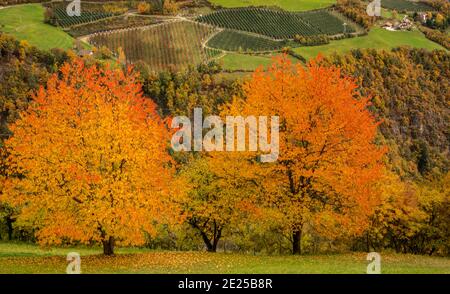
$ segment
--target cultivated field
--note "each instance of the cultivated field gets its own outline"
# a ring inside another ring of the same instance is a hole
[[[333,35],[341,34],[345,32],[347,33],[351,33],[355,32],[354,28],[349,24],[344,25],[344,22],[340,19],[327,10],[319,10],[315,11],[311,11],[298,13],[301,18],[306,21],[314,27],[319,29],[322,34]]]
[[[190,65],[194,65],[206,60],[206,54],[202,44],[214,30],[209,26],[187,21],[176,21],[144,28],[128,29],[110,33],[99,33],[90,38],[90,42],[97,46],[105,46],[114,52],[118,54],[118,48],[122,48],[129,62],[145,61],[154,71],[164,70],[169,68],[178,69],[185,68]]]
[[[302,11],[322,8],[329,7],[337,2],[334,0],[209,0],[209,2],[228,8],[238,7],[255,6],[277,6],[286,10],[291,11]]]
[[[86,273],[222,273],[263,274],[286,273],[290,274],[297,273],[344,273],[365,274],[367,269],[366,253],[355,253],[326,255],[300,256],[270,256],[262,255],[258,256],[232,253],[180,252],[154,251],[146,249],[118,249],[115,257],[100,256],[101,248],[65,248],[45,250],[33,245],[18,243],[0,243],[0,273],[65,273],[67,265],[66,256],[68,252],[79,252],[81,256],[81,272]],[[382,273],[398,274],[403,273],[443,273],[450,274],[450,259],[446,258],[388,253],[381,253],[381,267]]]
[[[390,9],[394,9],[398,11],[431,11],[434,9],[433,8],[426,4],[421,2],[415,2],[404,0],[382,0],[381,3],[383,7]]]
[[[207,23],[218,27],[255,33],[277,39],[292,39],[295,35],[308,36],[320,35],[324,34],[333,35],[344,33],[344,22],[326,10],[313,11],[298,13],[294,13],[263,8],[240,8],[238,9],[232,9],[222,10],[197,18],[198,21]],[[354,32],[353,27],[347,26],[347,32]]]
[[[206,59],[209,60],[219,57],[221,55],[223,55],[223,51],[218,49],[205,47],[204,50],[206,55]]]
[[[125,28],[130,28],[142,26],[147,26],[153,24],[159,23],[160,21],[157,17],[153,17],[136,15],[121,15],[117,16],[108,18],[97,21],[94,23],[90,23],[74,26],[70,28],[69,33],[73,36],[77,37],[91,34],[97,32],[107,31]]]
[[[245,31],[259,34],[278,39],[283,39],[292,38],[297,34],[307,36],[316,35],[320,34],[320,31],[309,24],[296,15],[292,13],[261,8],[243,8],[241,9],[231,9],[218,11],[198,18],[197,20],[206,23],[223,28]]]
[[[286,46],[287,42],[281,41],[277,41],[267,38],[260,37],[241,32],[229,30],[224,30],[217,34],[209,40],[210,41],[206,44],[210,47],[216,48],[228,51],[271,51],[280,49],[284,46]]]
[[[270,55],[246,55],[241,53],[277,51],[287,46],[294,47],[294,52],[308,59],[313,58],[319,53],[327,55],[336,52],[344,52],[358,48],[388,49],[404,45],[429,49],[443,49],[439,45],[426,39],[419,31],[391,32],[374,27],[367,36],[334,41],[327,45],[303,47],[292,41],[287,41],[298,35],[307,36],[324,35],[336,35],[354,32],[357,27],[351,22],[345,25],[346,19],[335,12],[324,9],[309,11],[302,10],[327,6],[335,2],[327,0],[320,1],[262,0],[214,0],[213,2],[226,7],[244,7],[221,10],[197,17],[198,23],[190,21],[183,21],[157,16],[124,15],[111,17],[104,9],[103,3],[84,3],[84,15],[79,18],[68,17],[60,4],[55,4],[57,21],[60,26],[68,28],[68,32],[76,37],[98,33],[90,39],[94,46],[106,46],[117,54],[118,48],[122,48],[129,62],[144,61],[155,71],[185,68],[216,57],[222,63],[225,70],[252,70],[261,65],[266,67],[271,61]],[[38,4],[29,4],[0,10],[0,22],[3,31],[13,34],[20,39],[24,39],[42,49],[58,47],[66,49],[73,47],[74,39],[61,29],[43,23],[44,8]],[[405,9],[412,10],[426,7],[417,3],[385,0],[383,5],[400,10]],[[245,7],[251,5],[277,5],[292,12],[266,8]],[[201,23],[223,28],[213,35],[214,29]]]
[[[82,12],[80,16],[69,16],[66,11],[66,4],[62,3],[51,4],[55,19],[55,24],[62,27],[68,27],[81,24],[86,23],[97,21],[112,16],[112,14],[103,10],[103,8],[101,5],[91,6],[87,6],[85,3],[81,4],[81,10]]]

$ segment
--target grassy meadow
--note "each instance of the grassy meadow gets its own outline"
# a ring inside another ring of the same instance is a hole
[[[253,55],[234,53],[228,53],[223,57],[217,60],[221,63],[224,69],[233,71],[237,71],[241,70],[246,71],[252,71],[256,69],[261,66],[265,69],[273,63],[273,57],[274,57],[280,54],[266,55]],[[290,56],[287,57],[294,63],[301,62],[297,59]]]
[[[25,4],[27,5],[22,5],[0,9],[0,30],[14,36],[19,40],[26,40],[32,45],[44,50],[57,47],[59,48],[68,49],[72,47],[74,39],[66,33],[60,29],[43,22],[44,18],[44,7],[40,4]]]
[[[390,31],[380,28],[374,28],[365,36],[352,38],[335,41],[331,41],[330,44],[318,46],[294,48],[294,51],[307,59],[315,58],[320,53],[323,55],[329,55],[335,52],[340,53],[344,53],[354,49],[372,48],[375,49],[389,49],[401,46],[409,46],[417,48],[424,48],[430,50],[437,49],[446,50],[442,46],[427,39],[425,37],[419,30],[407,31]]]
[[[83,273],[152,273],[156,274],[167,273],[200,273],[211,274],[216,273],[239,274],[261,274],[276,273],[297,274],[301,273],[308,274],[331,273],[346,274],[365,274],[367,269],[366,253],[352,253],[323,255],[281,256],[253,255],[249,254],[161,251],[132,248],[119,248],[115,256],[107,257],[101,255],[101,249],[81,247],[73,248],[61,248],[45,249],[31,244],[0,242],[0,274],[23,273],[64,273],[67,265],[66,256],[69,252],[78,252],[81,257],[81,269]],[[408,255],[391,253],[381,253],[381,267],[382,273],[391,274],[409,273],[414,274],[422,273],[433,274],[450,274],[450,258]]]

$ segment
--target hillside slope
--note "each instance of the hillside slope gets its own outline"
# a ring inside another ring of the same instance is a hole
[[[358,80],[362,94],[373,96],[373,110],[383,122],[379,128],[390,146],[390,159],[392,164],[399,173],[405,176],[418,176],[433,173],[444,173],[448,171],[449,164],[450,120],[450,111],[449,107],[450,99],[450,56],[449,52],[436,50],[431,52],[423,49],[400,48],[389,51],[371,49],[367,50],[355,50],[345,55],[334,55],[324,60],[325,63],[341,66],[344,74],[354,77]]]

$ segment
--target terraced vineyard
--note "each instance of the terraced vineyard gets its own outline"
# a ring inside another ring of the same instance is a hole
[[[94,22],[115,15],[123,14],[129,9],[126,2],[114,2],[113,7],[111,3],[93,2],[89,2],[81,1],[81,16],[69,16],[66,10],[70,2],[56,2],[47,2],[42,5],[49,10],[48,19],[49,23],[65,28],[87,23]]]
[[[197,18],[198,21],[207,23],[216,26],[224,28],[245,31],[259,34],[278,39],[292,39],[296,34],[306,36],[318,35],[322,33],[316,28],[309,24],[296,14],[284,11],[280,11],[262,8],[240,8],[236,9],[230,9],[222,10]]]
[[[99,33],[90,38],[90,42],[97,46],[105,46],[117,54],[119,46],[123,50],[129,62],[145,61],[154,71],[164,70],[169,68],[176,69],[181,69],[185,68],[189,65],[201,63],[203,61],[207,60],[209,55],[220,54],[220,52],[208,52],[208,56],[201,45],[214,30],[212,27],[197,23],[186,21],[177,21],[153,26],[153,27],[129,29],[111,33]]]
[[[211,48],[205,48],[206,59],[209,60],[217,57],[221,55],[223,52],[222,50]]]
[[[420,2],[415,2],[404,0],[382,0],[381,3],[384,8],[393,9],[394,9],[398,11],[412,11],[416,12],[421,11],[430,11],[434,10],[432,7],[424,3]]]
[[[332,5],[336,3],[336,0],[207,0],[210,2],[217,5],[228,8],[238,7],[259,6],[277,6],[285,10],[290,11],[304,11],[318,9],[327,7]]]
[[[77,37],[91,34],[96,32],[107,31],[126,28],[144,26],[155,24],[161,22],[160,18],[155,17],[151,17],[138,15],[119,15],[121,16],[112,17],[98,21],[92,24],[90,23],[75,26],[70,28],[69,32],[72,36]]]
[[[258,34],[270,37],[276,39],[292,39],[296,35],[306,36],[321,35],[325,34],[332,35],[340,34],[344,32],[344,22],[327,10],[310,11],[297,13],[261,8],[238,8],[232,9],[222,10],[206,15],[200,17],[196,20],[203,22],[219,27],[228,29],[244,31]],[[346,26],[346,32],[354,32],[354,29],[350,26]]]
[[[260,37],[241,32],[234,31],[230,30],[224,30],[213,37],[209,41],[207,45],[210,47],[221,49],[228,51],[270,51],[277,50],[281,48],[287,44],[283,41],[277,41],[267,38]]]
[[[102,11],[83,11],[80,16],[69,16],[66,11],[65,7],[58,6],[54,8],[54,15],[56,20],[56,24],[63,27],[69,27],[75,25],[81,24],[98,20],[112,16],[113,14]]]
[[[311,11],[298,13],[299,16],[313,26],[319,29],[323,34],[332,35],[340,34],[345,32],[347,33],[351,33],[355,32],[354,28],[350,25],[347,24],[344,29],[344,24],[342,20],[337,17],[327,10],[318,10],[316,11]]]

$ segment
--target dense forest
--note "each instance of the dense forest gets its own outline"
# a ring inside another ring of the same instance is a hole
[[[25,41],[19,41],[10,36],[0,33],[0,103],[1,107],[0,126],[1,138],[4,139],[10,135],[8,130],[7,125],[16,119],[19,111],[25,109],[30,99],[30,95],[31,91],[35,90],[46,81],[50,73],[54,73],[58,68],[58,64],[62,64],[68,58],[66,53],[62,50],[55,49],[51,52],[41,51],[30,45]]]
[[[394,167],[400,175],[411,177],[425,176],[430,173],[444,174],[448,172],[449,140],[449,110],[450,86],[448,82],[450,71],[450,55],[443,51],[430,52],[420,49],[399,48],[391,52],[372,50],[356,50],[346,55],[336,55],[323,61],[341,67],[344,75],[349,75],[358,78],[361,94],[373,96],[373,103],[372,110],[384,123],[379,127],[384,138],[393,145],[391,150],[398,150],[400,157],[390,159],[395,162]]]
[[[450,86],[448,82],[450,73],[450,55],[442,51],[429,52],[422,49],[397,48],[390,52],[373,50],[355,50],[346,55],[334,56],[323,61],[327,64],[334,64],[341,68],[343,74],[355,77],[360,85],[360,92],[373,97],[371,109],[382,122],[380,129],[381,140],[389,146],[389,166],[409,185],[404,189],[405,198],[395,205],[388,201],[374,220],[373,227],[366,234],[366,245],[370,244],[375,247],[390,247],[402,252],[426,253],[430,254],[438,250],[448,250],[449,234],[445,224],[449,219],[449,203],[447,191],[449,180],[449,116]],[[431,241],[428,245],[426,240]]]

